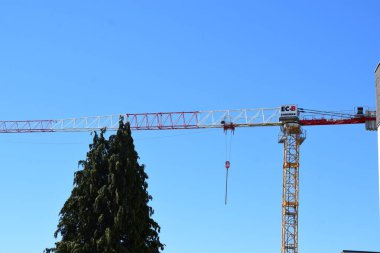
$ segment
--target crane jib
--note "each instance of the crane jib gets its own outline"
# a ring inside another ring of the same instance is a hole
[[[132,130],[165,130],[188,129],[216,128],[233,129],[240,127],[281,126],[286,120],[296,121],[303,126],[326,125],[353,124],[366,124],[367,130],[376,130],[376,111],[368,111],[364,114],[342,114],[331,112],[327,112],[297,108],[294,104],[275,108],[244,109],[177,112],[144,113],[101,116],[72,118],[52,120],[40,120],[0,121],[0,133],[26,133],[49,132],[71,132],[94,131],[104,128],[108,130],[117,130],[119,123],[120,117],[123,117],[125,122],[129,122]]]

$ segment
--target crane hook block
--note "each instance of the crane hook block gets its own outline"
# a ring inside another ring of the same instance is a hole
[[[230,167],[230,161],[226,161],[225,164],[226,169],[229,169]]]

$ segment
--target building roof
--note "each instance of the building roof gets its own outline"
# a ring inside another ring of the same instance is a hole
[[[380,252],[368,251],[361,251],[347,250],[343,250],[342,253],[380,253]],[[378,69],[380,65],[379,63],[378,67]]]
[[[376,68],[375,71],[376,73],[377,71],[380,67],[380,63],[379,63]]]

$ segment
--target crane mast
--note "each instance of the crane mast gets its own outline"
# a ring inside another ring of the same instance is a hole
[[[284,148],[283,176],[282,209],[282,253],[298,253],[298,214],[299,192],[299,148],[305,138],[299,123],[285,123],[282,129],[283,137],[279,142],[283,142]]]
[[[299,122],[299,112],[296,105],[281,106],[281,114],[280,121],[284,122],[281,128],[281,134],[279,140],[284,146],[283,170],[282,205],[282,242],[281,253],[298,253],[298,217],[299,195],[299,152],[300,146],[306,138],[306,135]]]
[[[377,130],[375,110],[364,110],[359,106],[356,113],[341,113],[302,109],[295,105],[285,105],[280,107],[272,108],[202,111],[174,112],[142,113],[131,113],[116,115],[47,120],[0,121],[0,133],[25,133],[48,132],[70,132],[95,131],[104,128],[111,130],[117,130],[120,118],[129,123],[132,130],[164,130],[187,129],[220,128],[227,130],[233,130],[237,127],[280,126],[281,130],[279,141],[283,146],[284,157],[283,162],[282,212],[282,242],[281,253],[298,253],[298,218],[299,196],[299,173],[300,145],[304,142],[306,135],[303,126],[354,124],[365,124],[367,130]]]

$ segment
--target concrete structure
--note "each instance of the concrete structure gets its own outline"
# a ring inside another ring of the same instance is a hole
[[[379,182],[379,213],[380,211],[380,159],[380,134],[379,130],[380,120],[380,63],[379,63],[376,68],[375,71],[375,76],[376,96],[376,120],[378,139],[378,172]]]
[[[379,127],[380,121],[380,63],[379,63],[375,71],[376,89],[376,115],[377,127]]]
[[[380,252],[366,251],[357,251],[347,250],[343,250],[342,253],[380,253]]]

